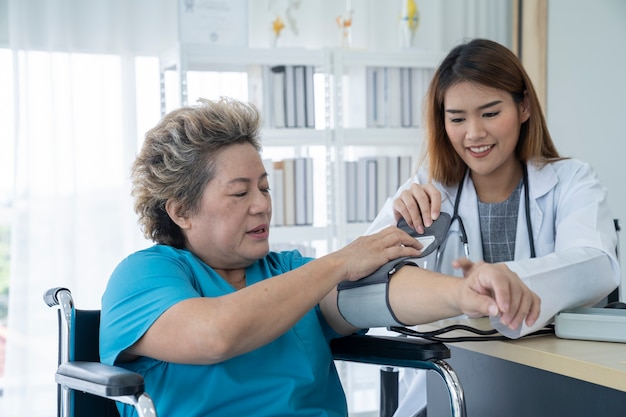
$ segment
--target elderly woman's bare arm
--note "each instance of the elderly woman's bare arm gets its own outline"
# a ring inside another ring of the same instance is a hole
[[[216,297],[201,297],[184,300],[174,305],[158,318],[138,342],[126,350],[125,354],[150,357],[170,362],[185,363],[217,363],[258,348],[279,337],[329,294],[334,292],[338,283],[345,280],[356,280],[372,272],[382,264],[397,257],[418,255],[420,244],[400,229],[391,227],[373,235],[360,237],[342,249],[308,263],[292,271],[270,278],[227,295]],[[331,320],[331,325],[341,331],[352,329],[342,322]],[[324,301],[322,308],[327,309]]]

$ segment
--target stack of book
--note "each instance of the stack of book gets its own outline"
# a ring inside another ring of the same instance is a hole
[[[388,198],[394,195],[399,186],[403,184],[410,177],[412,170],[412,156],[382,156],[362,157],[355,161],[345,161],[346,181],[346,206],[347,222],[368,222],[373,220]]]
[[[425,96],[434,71],[429,68],[393,67],[366,67],[366,74],[367,127],[387,127],[391,128],[410,127],[420,127],[422,116],[422,102]]]
[[[288,158],[279,161],[263,160],[269,179],[273,210],[272,224],[276,226],[291,226],[312,225],[314,221],[313,178],[313,159],[309,157]]]
[[[272,126],[278,128],[315,128],[315,123],[314,76],[315,68],[312,66],[298,65],[281,65],[271,67],[270,90],[272,122]]]

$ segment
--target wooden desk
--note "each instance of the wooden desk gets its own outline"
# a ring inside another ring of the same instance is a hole
[[[448,362],[458,374],[465,393],[467,405],[467,415],[471,417],[508,416],[540,417],[575,416],[626,416],[626,344],[605,342],[566,340],[550,335],[518,340],[502,341],[447,343],[453,353]],[[450,412],[446,400],[447,393],[443,384],[436,375],[428,375],[428,417],[449,416]],[[486,321],[470,320],[472,326],[485,327]],[[420,330],[432,330],[435,326],[420,326]],[[437,326],[451,324],[440,322]]]

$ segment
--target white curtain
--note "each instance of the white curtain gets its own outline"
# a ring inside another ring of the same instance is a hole
[[[99,308],[101,295],[111,271],[124,256],[149,244],[139,233],[129,194],[129,168],[145,130],[156,123],[159,117],[158,53],[171,46],[176,34],[176,1],[126,0],[8,0],[9,44],[13,63],[14,121],[1,121],[14,127],[15,164],[9,308],[5,375],[0,416],[56,416],[56,388],[54,373],[57,357],[56,313],[43,304],[42,295],[49,287],[64,286],[71,288],[78,308]]]

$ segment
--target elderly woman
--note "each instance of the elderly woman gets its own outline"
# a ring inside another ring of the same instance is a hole
[[[120,365],[144,375],[147,390],[154,398],[158,413],[165,416],[193,416],[284,415],[347,416],[345,399],[329,348],[329,339],[359,331],[350,318],[373,307],[357,301],[347,307],[352,313],[340,312],[337,287],[340,282],[358,280],[397,260],[420,256],[420,243],[395,226],[372,235],[361,237],[339,250],[315,260],[303,257],[296,251],[278,253],[269,251],[271,207],[268,176],[260,159],[259,114],[253,106],[233,100],[222,99],[176,110],[165,116],[148,134],[133,167],[135,208],[146,236],[157,244],[128,256],[113,272],[102,300],[101,355],[103,362]],[[384,306],[391,321],[413,325],[459,314],[500,315],[504,322],[517,327],[523,320],[531,322],[539,315],[538,299],[520,280],[489,265],[465,263],[466,279],[450,277],[420,269],[405,261],[389,281],[377,307]],[[134,415],[131,406],[119,405],[122,416]]]

